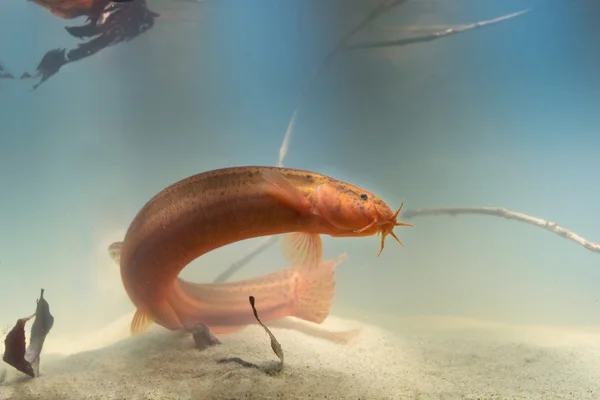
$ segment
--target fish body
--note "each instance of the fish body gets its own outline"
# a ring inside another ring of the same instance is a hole
[[[383,201],[371,193],[355,186],[315,172],[287,168],[253,166],[225,168],[197,174],[182,180],[164,189],[143,206],[130,224],[121,248],[120,259],[121,276],[126,292],[138,311],[136,315],[143,321],[154,321],[170,330],[188,329],[213,317],[208,307],[213,307],[215,324],[227,308],[225,298],[238,290],[229,288],[228,292],[215,291],[209,286],[192,284],[178,278],[180,271],[189,263],[207,252],[238,241],[268,235],[287,234],[282,241],[285,255],[296,270],[310,271],[322,267],[320,234],[336,237],[368,236],[381,233],[383,240],[388,233],[397,239],[393,232],[395,226],[408,225],[395,221],[400,210],[395,212]],[[311,291],[312,300],[301,306],[306,309],[313,309],[313,313],[304,312],[302,318],[320,323],[324,317],[319,305],[328,304],[318,298],[330,295],[317,284]],[[272,310],[273,315],[297,315],[298,298],[292,296],[307,296],[298,292],[297,286],[292,285],[280,292],[290,296],[288,305],[279,307],[279,311]],[[297,280],[299,276],[288,273],[264,280],[254,281],[255,287],[268,287],[267,282],[285,282]],[[262,305],[269,303],[254,292]],[[240,298],[248,299],[248,293],[241,291]],[[238,315],[227,322],[232,323],[240,320]]]
[[[197,284],[178,278],[174,286],[182,291],[181,296],[187,306],[187,315],[197,315],[212,332],[218,334],[235,332],[247,325],[257,323],[248,307],[248,297],[253,296],[261,299],[259,307],[262,321],[270,321],[292,316],[320,323],[327,317],[333,300],[335,285],[335,268],[347,258],[344,253],[335,259],[322,261],[318,268],[311,268],[307,265],[294,266],[255,278],[225,283]],[[131,326],[132,333],[141,333],[153,321],[138,310],[134,316]],[[111,257],[118,263],[123,242],[115,242],[108,247]]]

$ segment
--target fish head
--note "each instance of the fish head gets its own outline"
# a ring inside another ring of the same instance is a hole
[[[400,226],[412,227],[413,225],[397,221],[402,208],[402,204],[396,212],[385,202],[381,198],[366,190],[344,182],[328,182],[317,187],[313,195],[313,207],[318,215],[326,219],[330,224],[339,229],[340,233],[332,236],[345,237],[358,237],[382,234],[380,254],[383,250],[386,236],[391,236],[402,245],[402,243],[394,233],[395,227]]]

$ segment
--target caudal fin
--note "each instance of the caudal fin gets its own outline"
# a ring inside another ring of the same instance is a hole
[[[322,261],[318,268],[314,269],[303,267],[297,267],[297,276],[294,305],[294,316],[304,320],[316,323],[321,323],[328,317],[335,291],[335,268],[348,257],[345,253],[335,259]]]

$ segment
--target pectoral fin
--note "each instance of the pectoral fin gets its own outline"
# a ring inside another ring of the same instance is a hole
[[[137,309],[132,319],[130,328],[132,336],[140,334],[146,331],[153,322],[153,320],[146,314],[138,310]]]
[[[311,234],[299,232],[296,232],[284,235],[281,239],[280,244],[284,257],[293,266],[312,269],[318,267],[322,258],[322,242],[319,234]]]
[[[262,175],[266,181],[270,188],[270,193],[280,201],[303,214],[311,212],[312,204],[301,191],[293,185],[293,183],[280,173],[276,171],[265,171]]]

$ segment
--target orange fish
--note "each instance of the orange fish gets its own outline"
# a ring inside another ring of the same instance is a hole
[[[120,258],[121,277],[127,294],[137,309],[134,319],[133,327],[144,327],[153,321],[171,330],[190,329],[199,323],[207,324],[208,314],[224,312],[228,306],[217,307],[215,303],[227,304],[222,297],[217,303],[211,297],[211,285],[195,285],[178,279],[179,272],[193,260],[210,251],[238,241],[267,235],[286,234],[281,241],[285,256],[294,268],[309,271],[323,269],[321,234],[337,237],[358,237],[382,234],[380,255],[388,234],[401,243],[392,230],[397,226],[412,226],[396,221],[402,206],[395,212],[380,198],[362,188],[313,172],[279,167],[234,167],[205,172],[184,179],[166,188],[153,197],[137,214],[129,227],[123,242]],[[288,289],[279,292],[290,296],[286,311],[272,310],[273,315],[307,315],[305,319],[320,320],[329,294],[327,285],[322,286],[309,275],[305,282],[300,279]],[[267,284],[260,277],[254,284],[261,287]],[[260,299],[260,305],[268,303],[255,291],[254,296]],[[226,321],[230,325],[236,324],[240,316]],[[253,319],[246,306],[247,319]],[[263,316],[270,311],[263,309],[259,311]],[[276,282],[288,281],[278,276]],[[232,296],[231,289],[225,297]]]
[[[249,310],[248,303],[249,295],[260,299],[259,309],[262,321],[271,321],[291,316],[315,323],[321,323],[327,318],[333,300],[335,285],[335,269],[347,256],[343,254],[335,259],[322,261],[318,268],[310,268],[305,265],[292,267],[256,278],[233,282],[209,284],[195,284],[179,278],[176,281],[181,290],[195,300],[188,305],[194,309],[188,311],[202,316],[202,323],[208,326],[213,333],[230,333],[257,322]],[[136,334],[143,332],[152,322],[147,315],[137,312],[131,324],[131,333]],[[119,263],[123,242],[115,242],[109,246],[109,252],[114,261]]]

